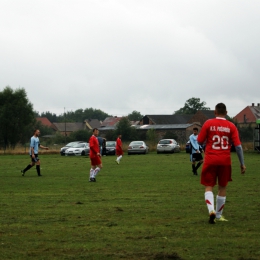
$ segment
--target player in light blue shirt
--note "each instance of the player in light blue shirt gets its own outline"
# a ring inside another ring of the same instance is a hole
[[[189,137],[191,149],[190,150],[190,159],[192,163],[192,171],[194,175],[198,175],[197,172],[198,168],[200,167],[203,162],[203,158],[201,154],[203,151],[202,147],[198,144],[197,140],[198,134],[198,128],[194,127],[193,130],[193,134]],[[196,166],[196,162],[198,162],[198,163]]]
[[[34,135],[31,137],[29,153],[31,158],[31,163],[23,170],[21,170],[22,174],[23,177],[25,173],[25,172],[29,170],[31,168],[36,164],[36,169],[38,176],[42,176],[40,172],[40,160],[38,156],[38,151],[39,147],[43,149],[49,150],[48,149],[50,148],[41,145],[39,139],[40,132],[38,129],[34,131]]]

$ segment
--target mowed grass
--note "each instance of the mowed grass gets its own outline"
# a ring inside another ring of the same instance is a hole
[[[200,176],[192,176],[188,153],[175,154],[124,155],[119,166],[115,162],[115,156],[102,157],[104,167],[97,177],[97,183],[88,183],[90,164],[89,157],[62,157],[58,155],[40,155],[42,177],[38,177],[34,167],[22,177],[20,172],[30,161],[28,155],[0,155],[0,179],[1,183],[0,210],[0,259],[240,259],[260,259],[260,198],[259,194],[260,178],[260,155],[255,153],[245,153],[247,172],[243,177],[239,171],[239,162],[233,152],[233,181],[229,185],[224,215],[230,221],[213,225],[208,224],[208,214],[204,199],[204,189],[200,182]]]

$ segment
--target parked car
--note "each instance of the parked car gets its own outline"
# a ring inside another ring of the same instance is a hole
[[[65,152],[65,156],[81,156],[88,155],[90,150],[89,145],[88,143],[79,143],[77,144],[76,144],[72,147],[68,148]]]
[[[128,149],[128,155],[133,154],[145,154],[149,152],[149,148],[144,141],[133,141],[129,144]]]
[[[116,153],[116,142],[114,141],[106,141],[106,155],[115,155]]]
[[[171,139],[162,139],[162,141],[161,139],[157,145],[157,154],[165,152],[169,152],[172,153],[176,152],[180,152],[180,145],[175,141],[177,140]]]
[[[75,145],[79,143],[83,143],[85,141],[73,141],[75,142],[71,142],[65,145],[65,146],[60,149],[60,153],[62,157],[63,156],[65,155],[65,151],[69,148],[74,146]]]

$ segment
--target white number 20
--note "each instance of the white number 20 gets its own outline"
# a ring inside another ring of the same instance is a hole
[[[221,137],[217,135],[214,135],[212,139],[214,142],[212,146],[212,148],[218,150],[222,149],[224,150],[228,149],[229,139],[227,136],[221,136]]]

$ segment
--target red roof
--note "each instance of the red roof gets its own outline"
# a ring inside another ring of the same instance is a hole
[[[36,120],[41,122],[42,124],[42,125],[46,126],[51,127],[53,126],[51,122],[49,121],[47,117],[37,117]]]
[[[108,117],[102,122],[101,127],[112,126],[113,126],[119,122],[122,118],[123,117]]]

